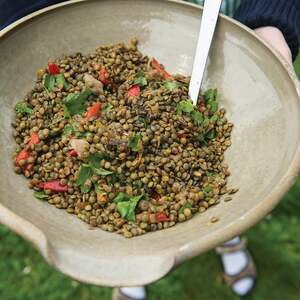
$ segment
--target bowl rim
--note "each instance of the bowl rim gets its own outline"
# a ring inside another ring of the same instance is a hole
[[[180,247],[176,248],[168,249],[168,256],[173,258],[171,265],[158,276],[148,280],[147,284],[159,279],[165,275],[176,265],[182,262],[214,247],[221,243],[234,237],[240,234],[256,224],[276,206],[284,195],[295,181],[300,170],[300,141],[291,163],[287,170],[278,183],[257,205],[248,211],[240,218],[222,228],[214,231],[205,239],[205,243],[199,239],[190,241]],[[99,285],[116,286],[116,282],[105,282],[99,278],[82,277],[71,270],[66,271],[60,261],[56,259],[51,249],[53,247],[44,232],[28,221],[22,218],[10,210],[0,203],[0,222],[5,225],[30,242],[38,249],[47,262],[66,275],[84,282]],[[272,56],[276,58],[287,74],[298,96],[299,104],[300,102],[300,86],[295,72],[293,68],[280,54],[261,38],[251,29],[239,22],[220,13],[220,18],[240,28],[245,32],[260,42]],[[0,39],[13,32],[16,28],[29,22],[39,15],[46,14],[60,7],[64,7],[95,0],[71,0],[64,2],[52,5],[34,12],[25,16],[9,25],[0,31]],[[178,0],[164,0],[164,1],[192,7],[201,12],[204,8],[199,5]]]

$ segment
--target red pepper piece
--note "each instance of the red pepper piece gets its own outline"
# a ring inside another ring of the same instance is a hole
[[[104,67],[102,67],[99,72],[99,79],[104,85],[108,85],[110,83],[109,76],[108,72],[107,71]]]
[[[48,63],[48,70],[51,75],[56,75],[60,73],[60,70],[57,64],[53,63]]]
[[[15,160],[15,161],[16,166],[20,166],[19,165],[20,160],[25,160],[29,158],[29,152],[26,150],[24,149],[20,151]]]
[[[158,71],[158,72],[162,74],[165,79],[170,79],[172,77],[170,73],[168,73],[162,65],[154,58],[152,58],[151,63],[152,67]]]
[[[159,223],[160,222],[168,221],[171,219],[163,212],[159,212],[155,214],[156,221]]]
[[[77,157],[78,155],[78,153],[73,149],[69,151],[67,155],[71,157]]]
[[[140,87],[138,85],[134,85],[128,90],[127,95],[129,97],[136,97],[140,95]]]
[[[102,107],[102,104],[99,102],[97,102],[97,103],[93,105],[93,106],[89,108],[86,114],[86,118],[89,119],[97,119],[100,115],[100,111]]]
[[[38,187],[46,190],[50,190],[56,192],[67,192],[68,190],[68,186],[66,185],[62,185],[61,186],[60,181],[56,180],[53,181],[40,183]]]
[[[35,145],[40,143],[40,140],[38,135],[35,131],[34,134],[33,132],[28,143],[30,145],[35,144]]]

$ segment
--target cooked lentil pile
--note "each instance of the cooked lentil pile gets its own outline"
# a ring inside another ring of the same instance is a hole
[[[171,76],[158,61],[142,55],[137,48],[137,39],[132,39],[128,45],[119,44],[100,47],[87,56],[80,53],[64,56],[54,61],[49,62],[47,68],[38,70],[36,83],[24,100],[16,104],[16,118],[13,124],[15,140],[18,146],[14,155],[15,171],[28,179],[29,188],[34,189],[34,196],[70,213],[94,227],[98,227],[110,232],[116,231],[128,238],[169,227],[189,219],[198,212],[202,213],[211,206],[220,202],[221,195],[234,193],[238,189],[226,189],[227,178],[230,174],[228,167],[224,162],[224,152],[231,145],[230,136],[233,126],[225,117],[225,110],[218,108],[217,90],[210,90],[199,98],[198,107],[194,107],[188,96],[188,78],[178,75]]]

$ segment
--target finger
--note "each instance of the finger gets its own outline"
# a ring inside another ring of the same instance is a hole
[[[283,56],[283,57],[288,63],[292,64],[292,54],[290,49],[282,33],[278,28],[272,27],[260,27],[262,28],[255,29],[255,32],[265,41],[273,48]]]

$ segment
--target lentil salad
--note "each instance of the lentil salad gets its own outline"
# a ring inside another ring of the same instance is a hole
[[[230,138],[233,125],[226,118],[224,108],[219,108],[217,90],[212,88],[199,98],[198,107],[194,107],[188,96],[188,77],[169,74],[156,59],[143,56],[137,48],[137,41],[134,37],[127,45],[121,43],[97,48],[93,53],[86,55],[79,53],[64,56],[48,63],[47,68],[37,70],[37,79],[33,89],[15,107],[16,117],[13,123],[15,140],[17,147],[13,157],[16,173],[24,175],[28,180],[28,185],[34,192],[34,196],[70,213],[94,227],[99,227],[105,231],[121,233],[127,238],[173,226],[189,219],[198,212],[203,213],[211,206],[219,203],[222,195],[236,193],[237,189],[227,189],[228,166],[224,161],[224,153],[231,144]]]

